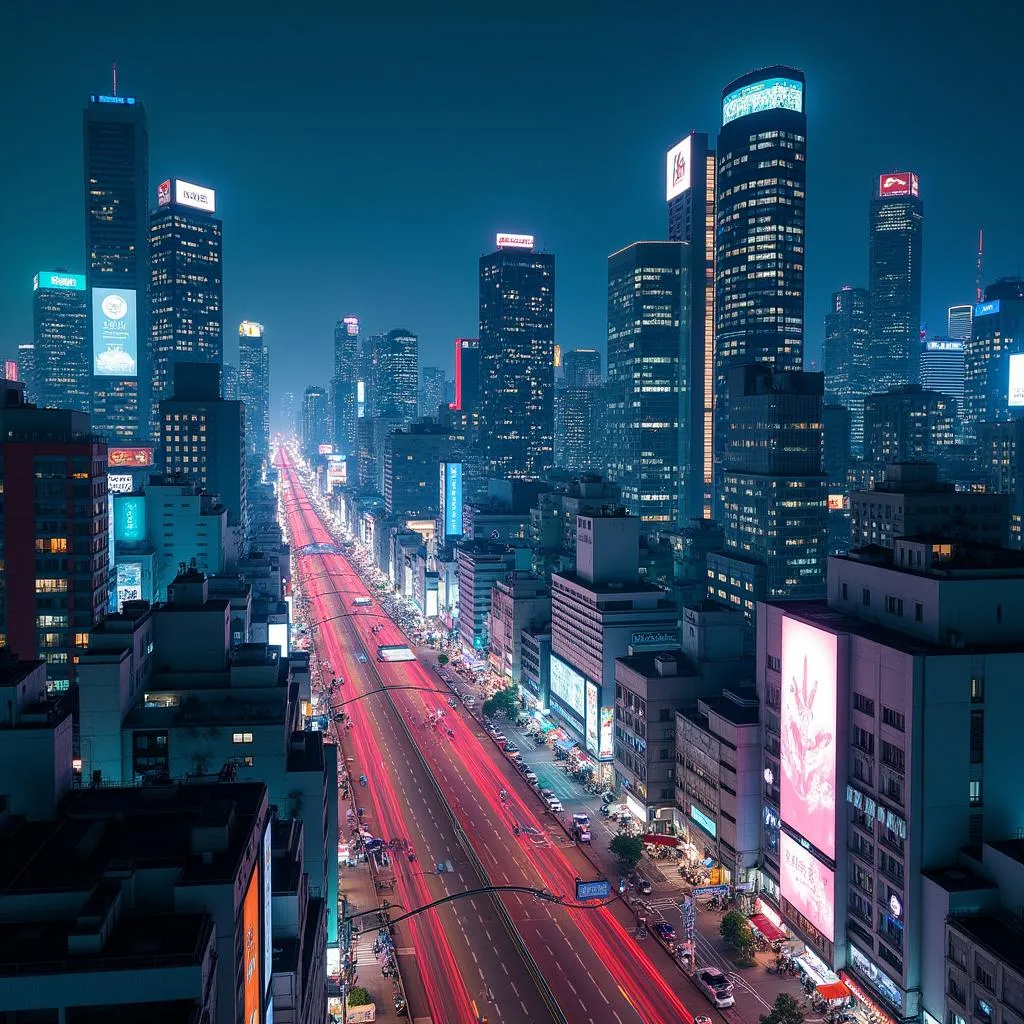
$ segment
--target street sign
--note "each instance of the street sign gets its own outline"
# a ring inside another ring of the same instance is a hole
[[[716,885],[714,886],[706,886],[696,887],[691,890],[691,894],[695,897],[700,896],[710,896],[717,895],[721,896],[728,895],[729,889],[729,885]]]
[[[587,882],[576,880],[576,900],[579,901],[601,899],[607,899],[611,894],[611,887],[609,881],[603,879]]]

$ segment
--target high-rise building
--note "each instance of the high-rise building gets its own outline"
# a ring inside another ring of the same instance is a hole
[[[281,429],[287,434],[300,434],[300,426],[296,420],[296,410],[295,397],[294,393],[290,391],[282,392],[280,405],[281,423]]]
[[[792,67],[774,66],[746,73],[723,89],[722,124],[717,140],[715,406],[715,444],[716,480],[725,466],[729,434],[729,369],[735,365],[762,363],[777,371],[802,370],[804,331],[805,229],[807,128],[804,73]]]
[[[222,375],[222,399],[229,401],[238,401],[239,374],[239,369],[232,364],[225,362],[221,365]]]
[[[557,388],[555,395],[556,424],[555,437],[555,466],[573,473],[593,472],[604,467],[606,456],[604,449],[604,420],[606,389],[602,384],[587,386],[568,386]]]
[[[100,435],[120,443],[146,439],[151,435],[150,404],[152,369],[150,356],[149,301],[148,134],[144,106],[133,97],[92,95],[84,113],[84,167],[86,266],[88,293],[88,333],[92,356],[92,427]]]
[[[262,324],[252,321],[243,321],[239,326],[239,342],[238,399],[244,404],[245,410],[247,469],[250,475],[254,474],[269,461],[270,447],[270,369],[269,350],[264,337],[264,328]]]
[[[358,317],[346,316],[337,322],[334,331],[334,375],[331,382],[332,439],[336,452],[345,456],[355,455],[357,450],[358,392],[359,369],[358,364],[360,323]]]
[[[318,386],[309,386],[304,392],[301,415],[301,444],[303,453],[307,460],[314,461],[318,455],[320,446],[329,442],[328,397],[325,390]]]
[[[33,279],[35,383],[34,393],[30,399],[40,406],[89,412],[91,407],[91,368],[89,348],[87,342],[87,318],[86,279],[84,274],[74,274],[60,268],[56,271],[40,271]]]
[[[35,347],[31,342],[18,345],[17,356],[18,378],[24,385],[25,400],[30,403],[39,405]]]
[[[443,369],[436,367],[424,367],[421,372],[420,415],[426,417],[437,418],[439,407],[444,404],[446,376]]]
[[[567,351],[564,355],[562,365],[565,388],[588,388],[597,386],[601,384],[601,356],[599,350],[578,348]]]
[[[456,338],[455,343],[455,369],[453,409],[469,413],[478,413],[480,408],[480,339],[464,338]]]
[[[956,399],[958,415],[962,413],[963,407],[965,379],[965,343],[962,339],[948,338],[933,338],[924,343],[921,354],[920,379],[922,389],[940,393]]]
[[[388,516],[411,516],[426,518],[437,516],[440,501],[439,466],[449,458],[450,444],[446,427],[431,423],[418,423],[387,434],[384,444],[383,493],[385,501],[385,511]]]
[[[688,242],[689,284],[684,296],[688,332],[681,359],[683,447],[683,471],[684,475],[682,521],[713,517],[714,461],[715,340],[715,240],[716,236],[715,213],[717,168],[715,152],[708,147],[708,135],[702,132],[692,132],[666,154],[666,195],[669,212],[669,240]]]
[[[865,289],[844,286],[841,290],[833,294],[830,309],[825,318],[825,335],[823,351],[826,401],[850,409],[851,431],[851,444],[858,453],[863,442],[863,409],[864,395],[876,389],[870,382],[868,360],[871,322],[870,317],[870,293]]]
[[[684,466],[684,452],[688,450],[687,423],[683,422],[685,380],[682,367],[689,335],[686,299],[690,283],[688,242],[636,242],[608,257],[607,468],[609,478],[622,486],[622,504],[649,529],[662,529],[681,520],[688,467],[695,470],[692,483],[703,493],[698,467]]]
[[[1024,369],[1024,362],[1019,358],[1024,352],[1024,278],[1003,278],[985,288],[984,300],[974,306],[971,338],[965,344],[964,424],[969,436],[974,436],[977,424],[1018,418],[1024,405],[1024,381],[1018,382],[1015,389],[1012,384],[1013,368]]]
[[[956,403],[948,396],[935,391],[925,391],[918,385],[907,385],[884,393],[867,396],[864,403],[864,459],[869,462],[890,463],[919,461],[942,462],[956,439]]]
[[[498,234],[495,252],[480,257],[479,274],[481,438],[489,474],[503,478],[540,478],[554,463],[554,378],[555,256],[534,250],[534,236]]]
[[[948,339],[964,341],[971,337],[973,318],[973,304],[962,304],[948,307],[947,318],[947,330],[946,334]]]
[[[419,385],[418,364],[418,337],[405,329],[395,329],[385,334],[374,335],[369,339],[370,353],[370,379],[368,387],[368,406],[366,416],[397,416],[404,422],[411,422],[417,418]]]
[[[919,382],[922,267],[922,243],[923,209],[917,173],[906,171],[881,174],[876,182],[870,206],[869,244],[869,288],[871,299],[871,333],[869,363],[875,391]]]
[[[20,386],[11,384],[0,397],[0,477],[3,481],[3,502],[0,506],[0,556],[6,570],[0,574],[0,639],[19,659],[45,659],[48,688],[67,690],[74,678],[78,652],[87,645],[87,633],[108,610],[110,567],[106,444],[95,439],[88,415],[75,410],[34,408],[24,402]]]
[[[150,325],[153,376],[152,397],[155,416],[157,404],[172,393],[173,368],[178,362],[223,364],[223,299],[222,222],[216,215],[216,190],[177,179],[167,179],[158,186],[156,207],[149,216],[151,320]],[[227,387],[229,375],[225,373],[224,382]]]

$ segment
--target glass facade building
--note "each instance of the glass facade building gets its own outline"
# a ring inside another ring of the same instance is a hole
[[[301,413],[301,444],[303,453],[309,462],[315,461],[318,455],[320,445],[329,442],[328,396],[325,390],[317,385],[305,388]]]
[[[975,437],[977,424],[1019,418],[1024,407],[1010,404],[1010,378],[1013,355],[1024,354],[1024,280],[1018,277],[1002,279],[986,287],[983,301],[974,306],[971,338],[965,344],[964,425],[969,437]]]
[[[270,428],[270,371],[269,350],[265,340],[263,324],[244,320],[239,327],[238,399],[244,404],[245,412],[247,462],[250,473],[269,460]]]
[[[860,451],[863,441],[863,407],[865,395],[874,389],[869,380],[868,358],[870,335],[870,293],[865,289],[844,286],[841,290],[833,294],[830,309],[825,318],[825,334],[823,352],[826,401],[846,407],[850,411],[851,443],[855,451]]]
[[[568,351],[564,354],[562,364],[564,383],[566,388],[589,388],[601,384],[601,356],[599,351],[595,349],[574,349]]]
[[[359,370],[359,342],[360,322],[356,316],[346,316],[337,322],[334,331],[334,375],[331,382],[332,393],[333,441],[337,454],[352,455],[357,453],[358,392]]]
[[[90,350],[87,340],[88,307],[85,275],[59,271],[39,271],[33,282],[34,344],[34,377],[32,394],[26,393],[28,399],[43,407],[71,409],[89,413],[91,406],[91,371]]]
[[[406,424],[414,421],[418,415],[419,389],[418,352],[418,337],[405,329],[395,329],[385,334],[374,335],[369,340],[369,382],[366,415],[396,417]]]

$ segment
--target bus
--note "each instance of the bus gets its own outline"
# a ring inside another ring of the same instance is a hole
[[[381,662],[400,662],[413,661],[417,660],[415,655],[409,647],[400,645],[382,645],[377,648],[377,659]]]
[[[353,599],[351,603],[353,607],[365,607],[372,606],[372,599],[368,597],[358,597]]]

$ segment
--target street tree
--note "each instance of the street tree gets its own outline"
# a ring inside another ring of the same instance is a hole
[[[769,1014],[760,1016],[760,1024],[804,1024],[804,1015],[798,1002],[791,994],[783,993],[777,997]]]
[[[366,1005],[372,1002],[372,999],[368,989],[362,986],[356,986],[349,989],[347,997],[347,1003],[350,1007]]]
[[[515,686],[503,688],[497,691],[483,703],[483,713],[489,717],[501,712],[508,717],[512,716],[518,703],[517,692]]]
[[[616,856],[621,870],[628,872],[634,869],[641,860],[643,853],[643,843],[641,837],[624,835],[617,835],[610,841],[610,851]]]
[[[753,933],[751,927],[743,914],[733,909],[722,917],[720,928],[720,934],[734,949],[741,950],[749,948],[753,943]]]

